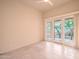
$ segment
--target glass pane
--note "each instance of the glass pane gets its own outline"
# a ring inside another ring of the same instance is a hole
[[[47,24],[47,32],[50,33],[52,28],[52,24],[53,23],[49,22]]]
[[[47,25],[47,37],[48,39],[51,38],[52,34],[51,36],[52,26],[52,22],[48,22]]]
[[[57,39],[61,39],[61,20],[56,20],[54,26],[54,27],[55,32],[54,30],[55,34],[54,36],[56,40],[57,37]]]
[[[69,40],[73,40],[74,32],[74,23],[73,18],[68,18],[64,20],[66,21],[65,22],[64,25],[65,23],[64,27],[65,37],[65,39]]]

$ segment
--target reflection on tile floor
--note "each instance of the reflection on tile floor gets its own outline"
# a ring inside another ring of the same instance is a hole
[[[31,45],[17,50],[3,55],[0,55],[0,59],[79,59],[79,50],[77,50],[73,48],[61,45],[49,42],[42,42],[40,43]]]

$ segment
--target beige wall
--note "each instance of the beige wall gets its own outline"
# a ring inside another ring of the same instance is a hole
[[[3,35],[2,32],[2,20],[3,22],[2,17],[2,11],[1,7],[2,9],[2,4],[1,0],[0,1],[0,51],[2,48],[2,40],[3,42],[2,35]]]
[[[77,24],[78,22],[77,28],[78,34],[77,32],[78,36],[78,42],[77,40],[78,44],[77,42],[78,45],[77,45],[79,49],[79,14],[77,14]]]
[[[30,44],[38,42],[43,39],[42,34],[42,16],[41,18],[42,14],[40,12],[30,7],[23,5],[25,4],[17,3],[17,1],[13,0],[4,0],[6,1],[2,0],[4,2],[2,3],[0,9],[1,7],[2,11],[0,11],[2,16],[1,15],[2,19],[0,19],[0,21],[4,22],[1,24],[2,28],[2,30],[0,30],[1,34],[0,32],[0,36],[3,35],[3,37],[0,37],[0,41],[1,39],[0,44],[0,53],[2,53],[6,52],[11,51],[18,48],[29,45]]]

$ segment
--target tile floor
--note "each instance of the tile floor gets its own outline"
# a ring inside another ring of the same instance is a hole
[[[77,50],[73,48],[61,45],[49,42],[42,42],[38,43],[25,47],[12,52],[6,53],[8,54],[0,55],[0,59],[79,59],[79,50]]]

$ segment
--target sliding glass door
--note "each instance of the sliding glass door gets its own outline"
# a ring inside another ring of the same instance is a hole
[[[75,45],[75,28],[76,30],[75,25],[75,21],[74,17],[65,17],[61,18],[61,20],[56,20],[58,19],[54,20],[54,40],[55,42],[62,43],[66,45],[73,46]]]
[[[55,20],[54,23],[54,40],[58,42],[59,42],[63,39],[61,39],[62,33],[62,28],[61,24],[62,26],[62,21],[60,20]]]
[[[63,32],[64,36],[64,43],[71,46],[75,44],[75,38],[74,40],[75,36],[74,38],[75,33],[74,32],[75,28],[74,24],[75,24],[74,18],[72,17],[70,18],[65,18],[64,21],[64,34]]]

